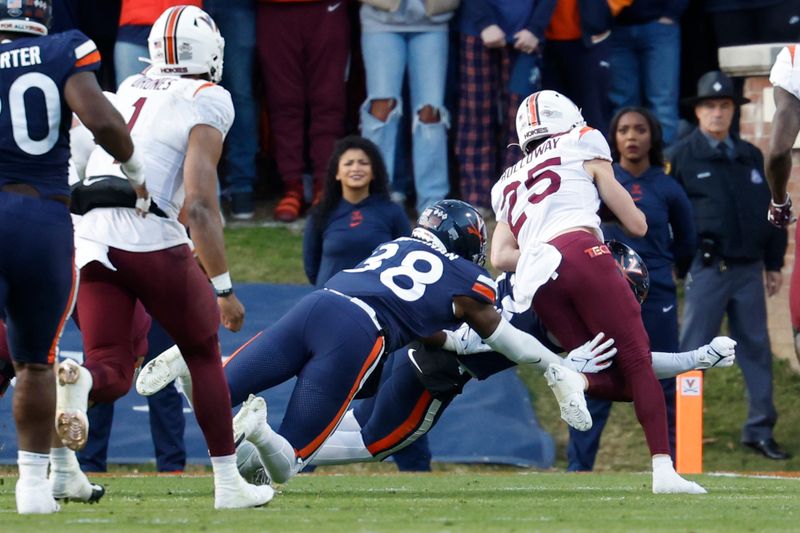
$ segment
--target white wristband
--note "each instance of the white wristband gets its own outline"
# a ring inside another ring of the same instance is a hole
[[[141,161],[135,150],[132,153],[130,158],[126,162],[122,162],[120,166],[123,173],[129,181],[134,187],[139,187],[143,186],[145,182],[145,178],[142,159]]]
[[[210,281],[214,287],[217,293],[225,291],[232,289],[232,283],[230,273],[231,272],[227,271],[222,274],[212,277]]]

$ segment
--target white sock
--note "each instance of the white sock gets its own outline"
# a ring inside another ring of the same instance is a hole
[[[675,472],[671,457],[668,455],[663,455],[659,454],[652,457],[652,464],[654,475],[656,472],[661,473]]]
[[[75,452],[65,447],[61,447],[59,448],[51,448],[50,455],[50,459],[54,470],[63,471],[75,469],[81,469]]]
[[[47,478],[47,472],[49,461],[49,456],[45,454],[18,450],[18,460],[19,480],[35,481],[40,480],[45,481]]]
[[[256,446],[262,463],[267,470],[272,480],[278,483],[284,483],[302,469],[303,463],[296,458],[293,447],[286,439],[266,425],[266,429],[254,433],[248,436],[248,440]]]
[[[237,469],[236,462],[236,454],[231,455],[211,457],[212,468],[214,473],[215,485],[218,483],[222,485],[236,485],[241,477]]]
[[[652,352],[652,364],[655,375],[659,379],[671,378],[683,373],[694,369],[697,365],[697,354],[695,349],[691,351],[675,353],[669,352]]]
[[[314,465],[327,465],[374,461],[377,459],[367,450],[360,431],[345,431],[338,428],[324,443],[318,451],[313,457],[310,463]]]

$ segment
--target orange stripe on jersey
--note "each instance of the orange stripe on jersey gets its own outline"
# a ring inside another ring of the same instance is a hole
[[[183,10],[185,9],[184,6],[178,6],[173,9],[168,18],[165,28],[164,38],[165,54],[166,64],[177,64],[177,44],[175,34],[178,21]]]
[[[588,126],[584,126],[580,131],[579,134],[579,138],[590,131],[592,131],[594,128]]]
[[[472,290],[484,296],[490,300],[490,301],[494,302],[496,298],[495,291],[491,288],[487,286],[477,282],[473,284]]]
[[[83,67],[101,61],[101,56],[99,51],[94,51],[75,62],[75,67]]]
[[[263,329],[246,342],[235,351],[229,358],[225,360],[223,364],[223,368],[236,356],[246,347],[260,336],[263,332]]]
[[[212,82],[206,82],[197,88],[193,95],[193,97],[195,96],[202,90],[209,87],[215,86],[216,84]]]
[[[788,48],[791,60],[791,63],[793,67],[794,65],[794,61],[796,49],[796,45],[790,45],[786,48]]]
[[[296,456],[304,460],[318,449],[335,429],[358,391],[363,380],[370,369],[374,369],[375,364],[384,351],[384,336],[379,336],[358,375],[345,401],[340,407],[335,416],[321,434],[315,438],[301,450],[296,450]]]
[[[56,357],[57,346],[64,328],[65,322],[71,314],[75,303],[77,285],[76,280],[77,270],[74,266],[74,254],[73,257],[72,282],[68,300],[66,307],[63,313],[48,352],[47,364],[53,364]]]
[[[408,418],[404,421],[393,431],[385,437],[367,446],[368,451],[374,456],[384,451],[391,449],[400,443],[419,427],[433,399],[430,393],[425,389],[422,395],[417,402]]]

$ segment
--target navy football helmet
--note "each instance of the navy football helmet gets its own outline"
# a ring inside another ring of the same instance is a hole
[[[52,19],[52,0],[0,0],[0,32],[24,33],[39,36],[47,35]]]
[[[616,262],[622,276],[627,280],[640,304],[644,303],[648,295],[650,283],[648,270],[644,262],[637,252],[625,244],[621,242],[613,240],[609,240],[605,242]]]
[[[442,200],[430,206],[423,211],[412,234],[413,237],[429,243],[441,251],[453,253],[471,261],[481,266],[485,264],[487,241],[488,241],[486,225],[482,217],[474,207],[467,203],[459,200]]]

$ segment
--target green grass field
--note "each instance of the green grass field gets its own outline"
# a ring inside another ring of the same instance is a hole
[[[285,486],[265,508],[214,512],[211,477],[109,477],[102,480],[109,491],[99,505],[67,503],[60,514],[41,517],[15,515],[13,491],[0,491],[0,523],[3,531],[112,531],[116,533],[150,530],[202,531],[349,532],[440,531],[444,532],[535,531],[796,531],[800,512],[800,480],[701,476],[694,477],[710,490],[703,496],[651,495],[649,474],[563,474],[513,470],[500,473],[449,472],[419,475],[397,474],[359,475],[300,475]],[[5,489],[14,483],[12,478],[4,478]]]

